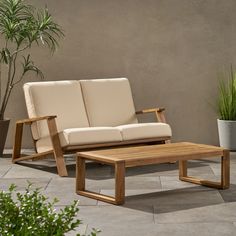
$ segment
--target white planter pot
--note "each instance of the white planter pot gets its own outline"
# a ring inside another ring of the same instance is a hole
[[[219,118],[217,121],[218,125],[218,129],[220,146],[230,150],[232,151],[236,151],[236,121],[225,120],[221,120]]]

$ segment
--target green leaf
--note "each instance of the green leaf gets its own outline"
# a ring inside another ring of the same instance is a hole
[[[55,208],[55,201],[51,202],[44,195],[40,193],[40,189],[37,188],[35,189],[32,183],[28,183],[28,187],[26,188],[25,192],[16,192],[16,185],[11,185],[8,192],[0,191],[0,236],[64,236],[66,233],[76,229],[81,223],[80,219],[75,219],[79,210],[77,201],[75,201],[70,205],[63,208],[58,212]],[[93,229],[90,236],[96,236],[99,231],[94,229]],[[13,195],[17,195],[17,199],[15,201]]]
[[[221,80],[219,84],[219,92],[218,105],[218,109],[220,117],[220,119],[225,120],[236,120],[236,76],[234,71],[233,70],[232,65],[231,67],[230,74],[227,76],[223,75]]]
[[[1,52],[0,50],[1,57],[0,61],[6,64],[8,64],[10,59],[10,52],[8,48],[3,48]]]
[[[0,52],[0,63],[7,64],[8,66],[8,74],[6,84],[6,89],[2,89],[0,92],[0,112],[0,118],[4,118],[4,115],[11,93],[13,87],[24,79],[24,75],[30,71],[34,72],[43,79],[43,74],[39,68],[35,66],[32,60],[26,58],[22,60],[23,71],[21,76],[17,79],[14,77],[19,74],[18,72],[18,63],[21,58],[20,54],[26,50],[30,49],[32,45],[47,47],[51,52],[54,52],[58,46],[59,39],[64,36],[62,29],[53,19],[47,8],[38,9],[28,4],[23,0],[0,0],[0,33],[2,37],[2,44],[4,47]]]

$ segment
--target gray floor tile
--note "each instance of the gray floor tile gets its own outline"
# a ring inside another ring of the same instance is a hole
[[[100,228],[102,232],[98,235],[105,236],[144,236],[142,235],[149,236],[191,236],[200,236],[198,235],[205,236],[235,236],[235,228],[233,223],[224,223],[226,222],[220,223],[216,222],[208,223],[195,223],[173,224],[161,224],[139,223],[136,221],[134,222],[129,222],[122,224],[112,224],[111,226],[102,224]]]
[[[147,195],[148,196],[153,194],[157,194],[160,192],[166,191],[162,189],[126,189],[125,194],[125,202],[124,206],[129,208],[129,205],[133,205],[133,202],[136,207],[135,210],[143,209],[143,207],[149,207],[149,210],[150,208],[152,213],[153,211],[153,202],[148,198],[143,198],[142,204],[135,204],[136,202],[135,200],[141,196],[143,196]],[[114,189],[112,190],[101,190],[101,193],[110,196],[114,196],[115,193]],[[111,204],[100,201],[98,201],[98,205],[111,205]]]
[[[118,226],[121,227],[128,226],[136,222],[142,222],[142,224],[151,223],[155,222],[154,221],[153,216],[153,209],[151,212],[150,207],[143,207],[143,211],[127,208],[120,206],[108,205],[110,206],[84,206],[80,207],[80,209],[78,217],[82,219],[87,224],[91,227],[100,228],[105,227],[103,226],[112,227]]]
[[[127,176],[125,179],[125,183],[126,189],[157,189],[161,188],[160,178],[157,176],[147,176],[149,177],[143,176],[144,177],[136,176]],[[114,189],[115,187],[115,182],[114,178],[111,178],[107,179],[98,180],[90,179],[86,179],[86,185],[88,189],[92,188],[107,189]]]
[[[167,224],[172,223],[179,223],[202,222],[231,222],[236,221],[236,203],[232,203],[228,204],[222,203],[224,204],[218,204],[200,207],[197,205],[192,204],[178,205],[168,204],[170,205],[159,205],[154,206],[155,220],[156,223],[163,223]]]
[[[220,193],[222,197],[225,202],[236,202],[236,186],[235,184],[231,184],[229,189],[223,190],[219,190],[219,194]]]
[[[15,164],[13,164],[11,169],[8,171],[6,175],[4,175],[4,178],[51,178],[57,176],[57,174],[55,173],[50,172],[46,171],[42,168],[41,170],[21,165]]]
[[[90,179],[101,179],[105,178],[105,179],[110,177],[110,178],[114,176],[114,167],[107,165],[105,165],[91,162],[86,164],[86,177]]]
[[[1,162],[0,171],[0,178],[5,176],[10,170],[12,168],[12,164],[2,164]]]
[[[235,234],[235,228],[233,224],[234,223],[217,222],[214,222],[210,223],[193,223],[173,224],[157,224],[156,226],[157,234],[155,235],[168,236],[191,236],[200,236],[198,235],[205,236],[234,236]]]
[[[0,178],[0,189],[3,190],[8,190],[11,184],[15,184],[17,186],[16,190],[25,190],[25,188],[30,184],[28,183],[32,183],[32,187],[35,188],[41,188],[42,190],[45,189],[51,180],[50,178],[14,178]]]
[[[126,176],[154,176],[169,175],[178,174],[178,168],[177,164],[174,164],[164,163],[162,164],[161,164],[145,166],[145,168],[141,167],[137,167],[127,168],[126,171]]]
[[[127,224],[122,222],[122,224],[114,224],[111,226],[107,225],[103,225],[100,227],[101,231],[102,232],[98,235],[101,236],[146,236],[162,236],[162,234],[158,233],[158,230],[155,224],[137,221],[133,221],[132,223]]]
[[[175,204],[179,205],[190,204],[196,204],[199,206],[203,206],[207,205],[223,203],[224,202],[221,196],[217,190],[207,189],[209,188],[195,187],[191,187],[193,188],[189,188],[170,190],[162,191],[145,194],[137,195],[129,197],[126,198],[126,202],[132,205],[152,205]]]
[[[55,191],[55,192],[60,190],[64,190],[66,192],[75,192],[75,178],[65,178],[57,177],[59,178],[55,177],[57,178],[52,178],[52,179],[48,185],[46,189],[48,191]]]
[[[54,200],[52,199],[56,198],[60,201],[56,204],[57,206],[70,205],[73,201],[77,200],[75,201],[79,200],[79,205],[83,205],[90,206],[97,205],[97,200],[96,200],[78,195],[74,192],[76,191],[70,192],[69,192],[63,189],[59,189],[58,191],[50,191],[48,190],[44,191],[44,193],[50,200]]]

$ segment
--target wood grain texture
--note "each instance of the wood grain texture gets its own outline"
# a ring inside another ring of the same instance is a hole
[[[153,108],[151,109],[145,109],[140,111],[136,111],[136,114],[140,114],[153,113],[155,114],[158,122],[166,123],[166,119],[164,114],[165,108]]]
[[[84,191],[85,189],[85,167],[86,169],[85,163],[85,159],[81,158],[83,157],[78,156],[76,159],[76,191]]]
[[[54,115],[53,116],[49,116],[37,117],[31,118],[20,120],[19,120],[15,123],[20,124],[20,123],[23,124],[27,124],[25,125],[32,124],[34,122],[45,120],[50,119],[58,117]]]
[[[55,120],[56,116],[42,116],[44,117],[39,117],[21,120],[16,122],[16,126],[14,144],[13,148],[12,161],[14,163],[18,163],[16,162],[32,159],[42,159],[53,153],[55,158],[57,167],[58,173],[61,176],[68,176],[68,175],[63,154],[61,147]],[[30,125],[34,122],[42,120],[47,120],[50,135],[53,146],[53,150],[51,150],[46,152],[38,153],[28,156],[21,156],[21,147],[23,131],[23,126],[26,125]]]
[[[172,143],[168,144],[152,145],[132,147],[126,147],[113,149],[93,151],[83,152],[79,152],[79,154],[87,159],[101,162],[114,164],[117,161],[125,161],[126,167],[138,166],[176,161],[183,160],[198,159],[223,155],[223,148],[212,146],[207,145],[190,143],[186,142],[180,143]]]
[[[82,196],[88,197],[93,199],[109,203],[117,205],[119,205],[116,200],[115,197],[110,196],[94,192],[86,190],[85,191],[79,190],[77,190],[76,193]]]
[[[229,150],[224,150],[223,153],[223,155],[221,159],[221,178],[222,188],[225,189],[229,188],[230,184],[230,154]]]
[[[115,198],[116,204],[123,204],[125,200],[125,162],[123,161],[117,161],[115,165]]]
[[[186,160],[182,161],[180,159],[179,164],[179,177],[186,177],[187,175],[187,161]]]
[[[105,196],[98,193],[91,193],[83,188],[85,179],[84,167],[81,171],[78,167],[75,169],[82,172],[76,176],[76,192],[81,195],[114,204],[123,204],[125,200],[125,167],[141,166],[151,164],[174,161],[179,161],[179,179],[183,181],[219,189],[225,189],[229,187],[229,169],[230,165],[229,160],[229,151],[219,147],[201,144],[197,144],[186,142],[174,143],[159,145],[153,145],[123,148],[117,148],[95,151],[79,152],[77,158],[77,163],[80,163],[82,158],[89,160],[92,160],[99,163],[104,163],[115,166],[115,197]],[[196,178],[191,176],[187,176],[187,160],[198,159],[209,157],[214,157],[218,156],[222,158],[221,182],[217,182]],[[77,187],[81,185],[82,187]],[[84,191],[79,191],[79,189]]]
[[[136,114],[142,114],[149,113],[160,112],[165,111],[165,108],[149,108],[151,109],[146,109],[138,111],[136,111]]]
[[[16,123],[15,130],[15,131],[14,143],[13,148],[12,160],[13,164],[16,159],[21,157],[21,147],[22,143],[23,127],[23,123]]]
[[[49,132],[51,139],[51,143],[52,141],[54,155],[57,167],[58,174],[62,177],[67,176],[68,176],[68,174],[66,166],[63,152],[61,146],[60,141],[56,124],[55,118],[49,118],[47,120]]]
[[[222,185],[221,182],[210,181],[208,180],[203,179],[199,179],[195,177],[189,176],[185,176],[187,177],[180,177],[180,181],[181,179],[182,181],[191,183],[200,185],[204,186],[218,189],[222,189]]]
[[[16,163],[21,161],[30,160],[39,160],[43,159],[48,158],[53,154],[53,151],[45,151],[47,152],[38,153],[30,155],[18,157],[18,158],[12,160],[13,163]]]

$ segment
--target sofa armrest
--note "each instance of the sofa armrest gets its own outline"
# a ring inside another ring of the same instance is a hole
[[[136,111],[136,114],[143,114],[148,113],[161,112],[165,110],[165,108],[153,108],[149,109],[145,109],[140,111]]]
[[[140,111],[136,111],[136,114],[142,114],[151,113],[155,113],[156,115],[157,121],[159,122],[166,123],[166,120],[164,114],[165,108],[152,108],[150,109],[145,109]]]
[[[12,158],[12,162],[15,163],[19,161],[28,159],[41,158],[48,155],[53,153],[55,158],[57,167],[58,173],[61,176],[68,176],[68,175],[63,155],[62,147],[61,146],[59,137],[56,123],[56,119],[54,118],[58,117],[54,115],[52,116],[47,116],[37,117],[16,121],[15,135]],[[21,154],[21,149],[23,130],[24,125],[30,125],[34,122],[41,121],[46,120],[48,127],[49,133],[52,143],[53,149],[49,151],[44,152],[35,154],[28,157],[22,157]]]
[[[25,125],[29,124],[32,124],[33,122],[45,120],[54,119],[58,116],[52,115],[54,116],[49,116],[37,117],[31,118],[20,120],[17,121],[16,124],[27,124]]]

